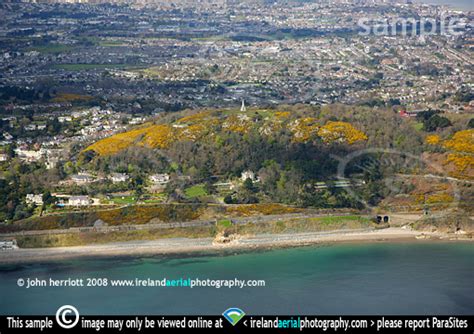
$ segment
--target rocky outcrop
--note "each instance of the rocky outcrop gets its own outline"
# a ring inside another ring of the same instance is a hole
[[[412,224],[411,227],[416,230],[422,231],[437,232],[447,233],[451,234],[464,236],[469,237],[473,237],[474,233],[474,219],[465,213],[458,212],[454,213],[450,212],[449,213],[441,214],[430,216],[426,216]]]

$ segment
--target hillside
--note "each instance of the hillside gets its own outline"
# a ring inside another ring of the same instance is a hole
[[[336,121],[323,122],[313,117],[294,117],[288,112],[260,110],[250,112],[222,111],[207,111],[199,112],[180,118],[173,122],[165,124],[147,124],[127,132],[121,133],[99,141],[87,147],[84,151],[93,151],[100,155],[109,155],[117,153],[132,146],[142,146],[152,148],[167,149],[172,143],[188,141],[195,142],[217,140],[222,133],[236,133],[244,135],[254,132],[264,137],[270,138],[284,128],[289,130],[293,142],[305,143],[316,140],[329,144],[334,142],[352,144],[368,140],[366,134],[358,129],[348,122]]]
[[[88,156],[83,167],[99,171],[129,170],[139,181],[152,173],[171,173],[173,182],[166,188],[174,200],[219,201],[216,197],[225,198],[226,203],[276,202],[295,205],[329,208],[361,208],[365,206],[387,205],[399,208],[430,206],[440,209],[460,203],[462,207],[469,208],[472,195],[471,187],[474,176],[473,147],[474,130],[467,127],[467,119],[429,110],[416,117],[404,117],[394,110],[379,110],[363,107],[335,105],[319,107],[296,105],[281,106],[276,109],[254,109],[243,112],[236,110],[200,110],[164,115],[154,120],[97,142],[85,148],[82,154]],[[256,176],[247,186],[234,183],[234,189],[223,192],[213,184],[226,183],[241,177],[243,171],[250,171]],[[431,126],[435,120],[450,118],[446,126]],[[200,195],[190,196],[190,189],[198,189]],[[350,183],[338,183],[341,177]],[[450,176],[461,181],[450,180]]]

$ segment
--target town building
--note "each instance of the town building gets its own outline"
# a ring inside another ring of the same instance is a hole
[[[27,194],[25,200],[25,202],[29,205],[35,204],[35,205],[39,206],[43,205],[43,195],[41,194]]]
[[[71,181],[77,184],[85,184],[90,183],[94,181],[94,179],[91,175],[85,174],[76,174],[71,176]]]
[[[163,174],[155,174],[150,176],[150,181],[155,184],[165,184],[169,182],[170,178],[169,174],[165,173],[161,173]]]
[[[87,206],[91,204],[91,202],[89,196],[71,196],[68,201],[68,205],[71,206]]]
[[[114,173],[110,175],[109,178],[113,183],[117,183],[124,182],[128,181],[130,177],[126,174],[122,173]]]
[[[247,181],[245,180],[249,179],[252,181],[255,181],[256,179],[255,173],[252,171],[248,170],[243,172],[242,172],[241,176],[241,180],[243,181]]]

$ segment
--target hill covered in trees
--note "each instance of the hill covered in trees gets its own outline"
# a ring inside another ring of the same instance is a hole
[[[255,135],[267,140],[271,140],[285,132],[293,143],[307,143],[313,141],[318,141],[328,144],[336,142],[350,145],[367,140],[365,133],[359,130],[349,122],[336,120],[323,120],[313,117],[302,115],[293,115],[288,111],[259,110],[250,112],[224,111],[200,111],[168,123],[146,124],[139,128],[104,139],[88,147],[85,151],[93,151],[102,156],[117,153],[132,146],[167,149],[175,142],[216,143],[233,134],[248,136]]]
[[[435,205],[439,201],[453,201],[452,187],[433,184],[429,189],[414,180],[387,185],[387,179],[399,174],[435,174],[469,180],[473,178],[472,142],[473,132],[468,127],[468,121],[436,112],[436,116],[448,119],[440,126],[425,128],[422,117],[402,117],[397,111],[337,105],[321,106],[296,105],[279,107],[275,109],[251,109],[244,112],[236,110],[198,110],[164,115],[156,120],[94,143],[83,150],[80,159],[83,167],[106,173],[117,171],[135,171],[144,179],[149,173],[166,172],[173,176],[166,190],[179,199],[185,187],[204,182],[208,194],[214,192],[213,181],[237,178],[245,171],[252,171],[257,177],[245,183],[225,200],[229,203],[252,203],[266,201],[317,207],[347,207],[362,208],[363,204],[378,205],[385,199],[405,193],[414,201],[428,197]],[[337,183],[342,177],[357,184],[357,195],[352,194]],[[342,162],[344,166],[343,176],[339,170]]]

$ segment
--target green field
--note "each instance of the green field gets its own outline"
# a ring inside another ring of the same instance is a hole
[[[43,53],[62,53],[72,51],[75,47],[70,45],[58,44],[47,44],[45,45],[32,47],[27,50],[32,51],[37,51]]]
[[[128,44],[122,41],[118,40],[102,40],[98,42],[98,45],[104,47],[116,47],[127,46]]]
[[[223,228],[228,228],[232,226],[232,224],[231,220],[226,219],[222,219],[224,220],[221,220],[217,222],[217,226]]]
[[[98,69],[119,68],[124,68],[128,65],[124,64],[55,64],[57,65],[53,65],[53,68],[59,69],[63,69],[73,71],[89,70]]]
[[[123,205],[134,204],[136,200],[136,197],[134,196],[123,196],[119,197],[115,197],[110,200],[115,204],[119,205]]]
[[[197,184],[199,185],[195,185],[186,189],[185,188],[185,193],[188,198],[194,198],[206,196],[208,195],[207,191],[205,189],[203,184]]]
[[[193,37],[192,40],[195,41],[214,41],[212,42],[219,41],[228,41],[230,40],[228,36],[222,35],[212,35],[214,36],[198,37]]]
[[[162,74],[159,69],[159,67],[150,67],[139,71],[138,72],[144,75],[151,77],[160,77]]]
[[[149,197],[143,200],[144,203],[151,204],[156,204],[165,202],[167,197],[166,196],[165,194],[158,194],[153,197]]]
[[[370,227],[371,223],[368,217],[354,215],[350,216],[333,216],[309,218],[284,220],[260,223],[252,223],[233,225],[224,229],[230,233],[247,234],[267,234],[292,233],[315,232],[357,229]]]
[[[363,224],[368,224],[370,221],[370,219],[366,217],[356,215],[352,215],[350,216],[329,216],[325,217],[315,218],[315,220],[319,221],[321,224],[326,225],[338,224],[346,222],[357,222]]]
[[[421,122],[415,122],[413,126],[415,130],[420,131],[423,129],[423,123]]]

